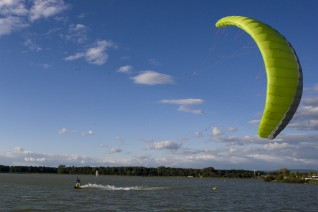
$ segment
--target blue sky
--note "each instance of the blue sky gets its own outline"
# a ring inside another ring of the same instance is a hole
[[[46,1],[0,0],[0,164],[9,165],[57,166],[63,164],[70,166],[145,166],[150,167],[165,166],[201,168],[211,166],[220,169],[240,168],[268,170],[282,168],[293,168],[318,169],[318,89],[317,60],[318,50],[316,21],[318,17],[318,2],[313,0],[254,1],[250,0],[233,1],[219,0],[159,0],[112,0],[76,1],[50,0]],[[303,97],[296,115],[287,128],[274,140],[261,139],[257,135],[258,124],[264,107],[266,88],[266,74],[259,50],[249,35],[236,27],[216,28],[215,24],[221,17],[239,15],[253,18],[270,25],[286,37],[296,50],[303,68],[304,80]]]

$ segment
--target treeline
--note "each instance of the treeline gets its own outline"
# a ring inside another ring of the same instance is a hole
[[[242,178],[251,178],[255,176],[254,171],[244,170],[217,170],[212,167],[201,169],[183,168],[179,168],[163,167],[163,166],[156,168],[150,168],[138,166],[139,167],[73,167],[68,167],[61,165],[58,168],[58,173],[63,174],[95,174],[97,169],[100,175],[112,175],[135,176],[180,176],[185,177],[189,176],[194,177],[219,177]],[[260,175],[264,172],[256,172]]]
[[[57,167],[45,167],[23,166],[0,166],[0,173],[45,173],[68,174],[86,174],[90,175],[95,174],[97,169],[100,175],[112,175],[135,176],[143,176],[147,177],[154,176],[164,176],[201,177],[216,177],[239,178],[251,178],[260,176],[266,173],[261,171],[239,170],[219,170],[212,167],[205,168],[201,169],[183,168],[160,167],[156,168],[150,168],[138,166],[132,167],[87,167],[89,166],[82,167],[78,167],[72,166],[68,167],[64,165],[61,165]]]
[[[303,172],[291,171],[286,168],[283,168],[277,171],[269,172],[260,171],[240,170],[230,169],[232,170],[222,170],[211,167],[201,169],[183,168],[162,167],[154,168],[149,168],[140,166],[130,167],[90,167],[88,166],[80,167],[60,165],[57,167],[31,166],[6,166],[0,165],[0,173],[39,173],[62,174],[74,174],[95,175],[96,169],[100,175],[111,175],[134,176],[142,176],[146,177],[157,176],[165,176],[194,177],[214,177],[237,178],[260,178],[267,182],[276,182],[299,183],[313,183],[318,184],[318,180],[312,179],[312,176],[318,176],[318,173],[313,171]]]
[[[268,173],[263,177],[265,182],[275,182],[294,183],[307,183],[318,184],[318,180],[316,180],[312,179],[312,176],[318,176],[318,173],[312,171],[303,173],[296,171],[297,172],[290,171],[290,170],[286,168],[283,168],[278,171]]]
[[[6,166],[0,165],[0,173],[57,173],[57,168],[52,167],[36,166]]]

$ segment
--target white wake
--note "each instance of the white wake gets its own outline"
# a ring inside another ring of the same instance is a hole
[[[104,190],[117,191],[121,190],[126,191],[136,190],[134,191],[151,190],[161,190],[166,188],[164,187],[156,187],[138,186],[134,186],[122,187],[118,187],[113,185],[109,185],[93,184],[90,183],[80,186],[81,189],[97,189]]]

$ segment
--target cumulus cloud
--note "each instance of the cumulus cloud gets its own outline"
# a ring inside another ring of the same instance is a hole
[[[132,77],[132,79],[136,84],[153,85],[172,84],[174,83],[174,79],[169,75],[161,73],[152,70],[149,70],[141,72],[139,74],[134,77]]]
[[[117,72],[122,73],[126,73],[127,74],[132,72],[133,68],[131,65],[126,65],[124,66],[120,66],[122,67],[118,68]]]
[[[153,150],[179,150],[177,151],[166,151],[166,154],[160,154],[160,156],[148,155],[145,151],[144,153],[130,154],[129,157],[124,156],[119,158],[104,157],[98,158],[73,154],[67,155],[54,155],[42,153],[34,153],[19,146],[8,152],[0,153],[0,161],[6,165],[30,165],[53,166],[57,166],[61,164],[80,166],[132,166],[139,165],[151,167],[163,166],[178,167],[194,167],[202,168],[212,166],[216,168],[225,169],[237,168],[242,169],[256,169],[269,170],[278,169],[283,167],[292,168],[308,168],[313,169],[317,168],[318,160],[317,152],[318,150],[317,136],[309,137],[304,141],[296,139],[289,142],[290,137],[296,137],[289,134],[289,137],[278,141],[270,141],[246,142],[244,146],[237,143],[227,143],[224,145],[213,146],[213,148],[206,147],[204,148],[196,147],[186,148],[181,144],[167,140],[159,141],[155,141],[148,144],[147,148]],[[114,147],[110,149],[110,153],[122,154],[121,148]],[[242,137],[237,137],[238,140],[244,140],[248,138]],[[302,138],[300,134],[297,138]]]
[[[88,130],[83,132],[80,134],[83,136],[89,136],[93,135],[93,131],[92,130]]]
[[[41,18],[47,18],[51,16],[53,16],[63,11],[68,7],[64,2],[63,0],[35,0],[33,1],[33,5],[31,8],[29,12],[29,20],[32,22]]]
[[[260,120],[253,120],[249,121],[249,124],[258,125],[260,124]]]
[[[190,112],[196,114],[203,114],[204,112],[204,111],[199,109],[195,109],[191,106],[193,105],[197,105],[205,103],[204,102],[204,100],[200,99],[164,99],[159,101],[160,103],[169,104],[174,104],[179,105],[179,106],[178,110],[181,111],[186,112]]]
[[[192,105],[203,104],[204,102],[204,100],[200,99],[164,99],[159,102],[161,103],[173,104],[186,105]]]
[[[218,127],[214,127],[213,129],[212,127],[212,135],[210,139],[210,141],[215,142],[215,141],[217,142],[228,143],[238,145],[245,145],[259,143],[264,142],[269,140],[265,139],[264,139],[257,136],[256,135],[254,136],[247,135],[243,136],[232,136],[224,135],[224,132],[220,129]]]
[[[310,120],[302,122],[294,123],[289,124],[289,127],[292,128],[296,129],[297,130],[316,130],[314,131],[318,130],[318,120]]]
[[[233,127],[229,127],[227,130],[230,132],[236,132],[237,130],[237,128]]]
[[[2,159],[5,161],[10,161],[11,164],[9,165],[41,165],[45,162],[47,161],[47,157],[43,154],[33,153],[31,151],[23,149],[25,148],[18,146],[16,147],[15,147],[13,151],[11,151],[4,153],[1,156],[0,154],[0,159]]]
[[[304,107],[300,107],[297,111],[297,112],[294,117],[297,120],[301,120],[314,118],[317,119],[318,117],[318,106],[302,106]]]
[[[307,98],[303,98],[302,101],[303,105],[306,106],[310,106],[314,107],[318,106],[318,97],[305,97]]]
[[[0,36],[8,34],[26,27],[30,25],[35,21],[42,18],[48,18],[57,15],[69,7],[65,4],[63,0],[38,0],[30,1],[30,5],[27,1],[21,0],[4,0],[0,2]]]
[[[72,55],[66,57],[65,60],[67,61],[71,61],[79,59],[85,57],[85,53],[83,52],[79,52],[77,53],[76,53]]]
[[[0,157],[1,161],[7,161],[8,166],[9,165],[19,165],[30,166],[28,165],[37,166],[51,166],[56,167],[59,165],[64,164],[70,166],[75,165],[79,166],[80,165],[85,165],[102,164],[102,159],[98,159],[85,156],[76,155],[70,154],[72,155],[54,155],[42,153],[34,153],[30,151],[24,150],[25,149],[21,147],[17,147],[12,151],[7,152],[3,153],[0,153]]]
[[[256,153],[252,154],[254,153],[246,155],[248,156],[248,157],[253,159],[258,160],[264,161],[272,163],[272,162],[274,163],[278,163],[276,162],[282,163],[283,161],[283,157],[276,155],[264,154]]]
[[[0,1],[0,15],[14,15],[21,16],[26,15],[28,14],[28,10],[25,5],[23,0],[4,0]]]
[[[83,136],[90,136],[94,134],[92,130],[82,131],[81,131],[74,129],[61,128],[58,132],[59,135],[75,135],[80,136],[78,135]]]
[[[192,167],[197,167],[201,168],[211,166],[222,169],[233,168],[256,169],[269,170],[278,169],[283,167],[292,168],[316,169],[318,162],[317,150],[318,151],[317,116],[315,109],[317,106],[316,97],[304,97],[295,120],[290,124],[290,128],[300,131],[286,134],[284,130],[274,141],[260,138],[256,135],[240,136],[230,136],[225,133],[234,132],[236,128],[228,128],[224,127],[224,130],[216,126],[200,132],[197,132],[195,142],[198,142],[204,131],[209,133],[209,143],[202,148],[200,144],[194,147],[188,144],[192,142],[190,139],[186,143],[174,142],[170,140],[151,141],[146,147],[150,150],[171,150],[169,151],[160,151],[160,156],[150,155],[146,151],[142,153],[137,153],[123,154],[121,148],[105,146],[115,156],[122,156],[111,158],[112,154],[99,158],[90,157],[79,155],[53,155],[41,153],[34,153],[19,146],[8,152],[0,152],[0,162],[11,165],[34,165],[57,166],[61,164],[72,165],[105,166],[130,166],[139,165],[153,167],[159,166]],[[160,103],[190,106],[203,104],[204,101],[199,99],[165,99]],[[61,135],[74,135],[93,134],[93,131],[88,130],[82,131],[62,128],[57,132]],[[310,130],[314,132],[310,135]]]
[[[96,65],[102,65],[107,62],[108,58],[108,53],[105,51],[111,47],[115,47],[115,46],[111,41],[101,40],[102,41],[97,41],[94,46],[82,52],[78,52],[72,55],[65,57],[65,60],[68,61],[72,61],[84,58],[88,63]]]
[[[264,146],[263,146],[265,150],[276,150],[285,149],[291,146],[292,145],[290,145],[287,143],[282,143],[274,142],[272,143],[264,144]]]
[[[305,88],[304,87],[304,91],[311,93],[318,93],[318,83],[317,83],[311,87]]]
[[[48,159],[46,158],[36,158],[30,157],[26,157],[23,159],[27,162],[37,162],[35,163],[39,162],[37,163],[42,163],[46,161]]]
[[[29,24],[22,19],[18,17],[15,17],[9,16],[7,17],[3,17],[5,18],[0,17],[0,36],[4,35],[9,34],[12,32],[28,26]]]
[[[25,40],[24,45],[25,46],[31,51],[36,52],[41,51],[42,49],[40,46],[35,43],[29,38]]]
[[[108,59],[108,55],[106,52],[107,48],[112,47],[113,45],[113,43],[108,41],[102,40],[104,41],[98,41],[94,47],[90,48],[86,51],[85,57],[88,62],[92,64],[100,65],[104,64],[107,60]]]
[[[148,150],[149,149],[160,150],[166,150],[164,149],[173,150],[179,150],[177,149],[181,148],[181,144],[176,143],[168,140],[163,140],[165,141],[155,141],[147,145]]]
[[[123,151],[123,150],[117,147],[112,147],[110,151],[112,153],[118,153]]]
[[[195,109],[190,106],[186,105],[180,105],[178,109],[180,111],[186,112],[190,112],[196,114],[203,114],[204,112],[203,110],[199,109]]]
[[[84,30],[88,29],[87,28],[85,25],[81,24],[71,24],[69,27],[69,31],[72,32],[78,32]]]
[[[62,34],[61,37],[66,39],[66,40],[81,44],[88,40],[87,35],[88,28],[85,25],[81,24],[72,24],[69,26],[68,33],[65,35]]]
[[[222,130],[221,129],[217,127],[213,127],[212,130],[212,134],[213,136],[217,136],[222,135]]]
[[[28,154],[32,152],[25,150],[23,150],[25,149],[19,146],[18,146],[14,148],[14,153],[21,153]]]

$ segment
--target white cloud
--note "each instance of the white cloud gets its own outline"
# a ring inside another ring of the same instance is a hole
[[[186,105],[180,105],[178,109],[180,111],[186,112],[190,112],[196,114],[203,114],[204,112],[203,110],[199,109],[195,109],[190,106]]]
[[[108,56],[106,50],[111,47],[115,47],[115,46],[111,41],[101,40],[102,41],[97,41],[95,45],[93,47],[89,48],[83,52],[78,52],[72,55],[65,57],[65,60],[68,61],[73,61],[78,59],[85,58],[85,59],[88,63],[98,65],[102,65],[107,62]]]
[[[299,108],[294,117],[296,118],[294,119],[301,119],[314,118],[318,118],[318,106],[305,106],[300,108]]]
[[[92,130],[88,130],[86,131],[85,131],[81,133],[83,137],[84,136],[89,136],[93,135],[93,131]]]
[[[249,124],[258,125],[260,124],[260,120],[253,120],[249,121]]]
[[[0,36],[4,35],[9,34],[14,31],[18,30],[27,26],[28,26],[28,23],[27,23],[22,19],[19,17],[7,16],[9,17],[0,18]]]
[[[46,158],[36,158],[30,157],[26,157],[23,159],[27,162],[37,162],[42,163],[46,161],[48,159]]]
[[[196,114],[203,114],[204,112],[204,111],[199,109],[195,109],[191,106],[193,105],[197,105],[205,103],[204,102],[204,100],[200,99],[164,99],[159,101],[160,103],[169,104],[175,104],[179,105],[179,106],[178,110],[181,111],[186,112],[190,112]]]
[[[149,70],[141,72],[136,76],[131,78],[136,84],[153,85],[168,84],[173,84],[174,82],[173,78],[169,75],[160,73],[152,70]]]
[[[291,128],[293,128],[297,130],[316,130],[314,131],[318,130],[318,120],[309,120],[307,121],[295,123],[290,123],[289,126]]]
[[[273,163],[278,163],[276,162],[282,163],[284,159],[282,159],[284,158],[278,155],[261,154],[248,154],[247,156],[254,159],[268,162]]]
[[[90,136],[94,134],[92,130],[82,131],[81,131],[74,129],[61,128],[58,132],[59,135],[70,135],[85,136]]]
[[[280,135],[279,139],[282,141],[290,143],[294,143],[306,142],[310,142],[317,141],[318,139],[318,135],[317,133],[311,134],[303,134],[299,133],[301,134],[284,134]]]
[[[233,127],[229,127],[227,130],[230,132],[236,132],[237,130],[237,128]]]
[[[290,147],[290,145],[286,143],[281,143],[276,142],[272,143],[264,144],[264,146],[263,146],[265,150],[278,150],[285,149],[289,147]]]
[[[63,128],[59,130],[58,133],[60,135],[70,134],[77,133],[77,131],[71,130],[64,128]]]
[[[28,13],[28,11],[25,6],[23,0],[1,0],[0,3],[0,15],[15,15],[20,16],[27,15]]]
[[[318,97],[305,97],[307,98],[303,98],[301,102],[302,102],[304,106],[311,106],[315,107],[313,106],[318,106]]]
[[[69,31],[74,32],[83,31],[81,30],[86,30],[87,28],[85,25],[81,24],[72,24],[71,26],[70,24]]]
[[[35,43],[29,38],[25,40],[24,45],[25,46],[31,51],[36,52],[41,51],[42,49],[40,46]]]
[[[28,12],[29,11],[25,8],[24,1],[22,0],[3,0],[1,1],[0,2],[0,15],[13,15],[22,16],[27,14]]]
[[[63,2],[65,1],[61,0],[35,0],[33,1],[33,5],[31,8],[29,12],[29,20],[32,22],[41,18],[47,18],[51,16],[53,16],[63,11],[69,7]]]
[[[192,105],[203,104],[204,102],[204,100],[200,99],[164,99],[159,102],[161,103],[173,104],[184,105]]]
[[[243,136],[230,136],[224,135],[222,130],[221,130],[217,127],[216,127],[212,129],[212,136],[210,139],[213,143],[214,141],[218,142],[227,143],[238,145],[244,145],[256,143],[259,144],[263,142],[267,142],[269,140],[261,138],[255,135],[256,136],[247,136],[249,135]],[[278,139],[276,138],[275,140],[277,141]]]
[[[311,93],[318,93],[318,83],[314,85],[313,86],[308,88],[304,88],[304,91],[307,91]]]
[[[25,149],[19,146],[18,146],[14,148],[14,152],[18,153],[22,153],[27,154],[32,153],[30,151],[24,150]]]
[[[87,35],[88,28],[85,25],[81,24],[72,24],[69,26],[68,33],[65,35],[61,35],[61,37],[66,39],[66,40],[81,44],[88,40]]]
[[[64,59],[67,61],[71,61],[79,59],[85,57],[85,53],[81,52],[79,52],[73,55],[68,56]]]
[[[112,152],[110,153],[119,153],[123,151],[123,150],[117,147],[112,147],[110,151]]]
[[[107,41],[103,40],[97,42],[95,47],[89,48],[86,52],[86,59],[89,63],[98,65],[102,65],[103,64],[107,61],[108,57],[107,52],[106,54],[106,49],[114,45],[112,44],[114,43]]]
[[[32,24],[36,20],[43,18],[48,18],[57,15],[69,7],[65,4],[63,0],[36,0],[32,1],[16,0],[1,0],[0,3],[0,36],[9,34],[15,31],[19,30],[28,26]]]
[[[222,135],[222,130],[221,129],[217,127],[213,127],[212,130],[212,134],[213,136],[217,136]]]
[[[112,158],[108,155],[100,158],[72,154],[68,155],[54,155],[42,153],[34,153],[21,147],[17,147],[13,150],[8,152],[0,152],[0,160],[3,165],[28,165],[57,166],[61,164],[79,166],[85,165],[90,166],[134,166],[139,165],[149,167],[167,166],[174,167],[185,167],[202,168],[212,166],[219,169],[256,169],[269,170],[278,169],[283,167],[292,168],[296,168],[317,169],[318,159],[317,153],[318,149],[317,139],[317,135],[309,137],[303,141],[299,141],[302,136],[296,136],[293,140],[269,142],[267,139],[264,143],[260,141],[241,144],[231,143],[210,147],[198,148],[185,148],[183,145],[167,140],[152,142],[147,146],[148,149],[157,150],[179,150],[177,151],[167,151],[157,156],[151,155],[147,155],[147,152],[143,153],[132,153],[127,157],[122,152],[120,148],[114,147],[109,150],[112,153],[120,154],[121,157]],[[237,137],[238,140],[244,140],[248,138],[244,137]],[[289,137],[281,140],[289,139],[293,136],[289,135]]]
[[[181,144],[178,144],[174,142],[167,140],[163,140],[165,141],[155,141],[148,145],[147,146],[149,149],[162,150],[166,149],[171,150],[176,150],[180,148],[181,148]]]
[[[124,66],[120,66],[122,67],[118,68],[117,72],[124,73],[131,73],[133,69],[134,68],[130,65],[126,65]]]

